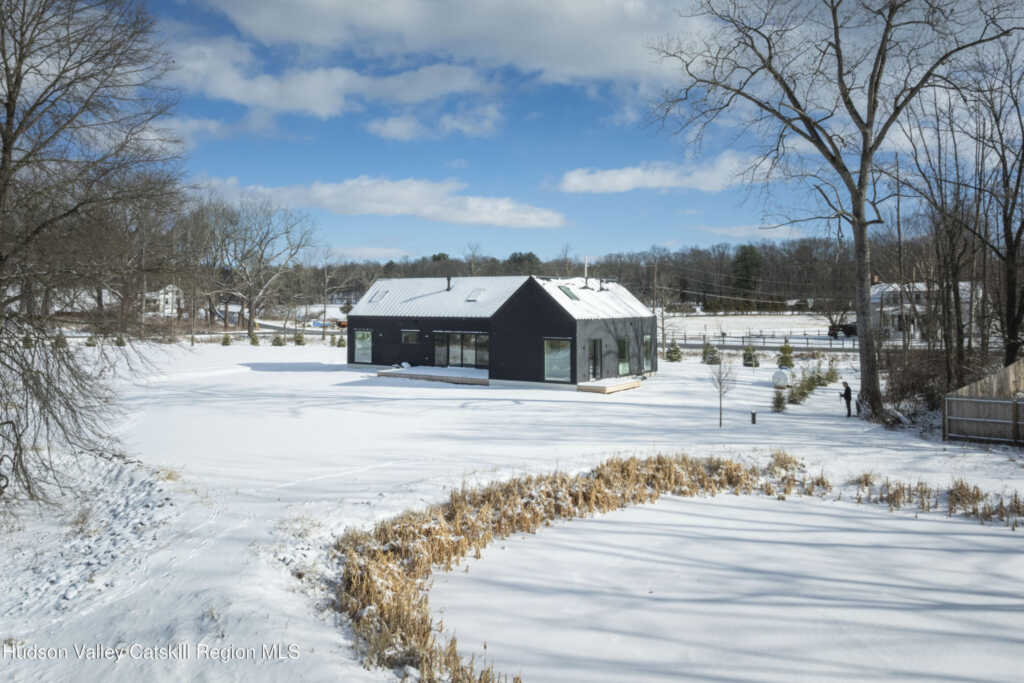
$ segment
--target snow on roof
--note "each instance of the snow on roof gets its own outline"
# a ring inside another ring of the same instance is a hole
[[[884,293],[892,292],[894,293],[901,290],[905,293],[915,292],[928,293],[934,289],[929,283],[921,282],[908,282],[901,286],[895,283],[881,283],[871,285],[870,294],[870,300],[878,302]],[[966,297],[970,295],[972,283],[968,281],[959,281],[959,287],[961,296]],[[976,294],[980,292],[980,285],[974,285]]]
[[[376,280],[350,312],[348,316],[425,317],[490,317],[531,277],[525,276],[452,277],[449,291],[447,278],[401,278]],[[629,317],[650,317],[654,314],[621,285],[610,282],[601,283],[598,279],[571,278],[559,279],[533,277],[536,282],[575,319],[603,319]]]
[[[447,278],[398,278],[377,280],[349,312],[349,316],[381,316],[489,318],[527,280],[528,276],[504,276],[500,277],[452,277],[449,291]]]
[[[651,317],[655,315],[624,287],[614,282],[602,282],[595,278],[586,279],[577,277],[560,279],[536,278],[537,282],[575,319],[605,319],[631,317]]]

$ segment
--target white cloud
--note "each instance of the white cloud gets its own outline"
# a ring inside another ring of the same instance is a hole
[[[432,132],[412,115],[402,115],[381,119],[372,120],[366,124],[366,128],[369,132],[382,138],[405,141],[430,136]]]
[[[181,117],[170,117],[159,122],[158,127],[164,128],[174,136],[179,139],[186,149],[193,149],[203,138],[219,138],[227,134],[228,126],[220,120],[205,118]]]
[[[156,128],[171,134],[175,138],[188,150],[193,149],[205,140],[226,138],[239,133],[249,133],[266,134],[278,132],[274,113],[263,109],[252,109],[240,120],[230,122],[217,119],[188,117],[171,117],[160,120]]]
[[[171,84],[212,99],[225,100],[271,112],[300,112],[326,119],[348,110],[361,108],[364,102],[379,102],[409,105],[431,101],[451,95],[482,92],[490,87],[471,67],[449,64],[435,64],[386,75],[366,75],[343,66],[290,68],[275,74],[267,73],[264,64],[256,58],[250,46],[238,40],[226,37],[207,38],[179,35],[170,41],[177,69],[169,76]]]
[[[558,212],[533,206],[504,197],[484,197],[459,194],[467,185],[454,179],[439,181],[416,179],[391,180],[366,176],[360,176],[339,182],[316,182],[312,184],[279,187],[241,186],[236,179],[212,179],[204,182],[228,197],[246,194],[262,195],[288,206],[321,209],[345,215],[413,216],[439,222],[519,228],[558,228],[565,224],[564,216]]]
[[[494,134],[503,119],[499,106],[493,103],[470,108],[462,107],[455,113],[442,115],[435,126],[428,126],[415,116],[410,114],[405,114],[384,118],[371,120],[365,127],[369,132],[383,138],[405,141],[423,138],[439,138],[458,133],[466,137],[484,137]]]
[[[559,187],[564,193],[620,193],[640,189],[691,189],[706,192],[718,192],[739,183],[741,174],[750,165],[750,159],[727,150],[708,163],[697,165],[692,164],[684,165],[665,162],[651,162],[636,166],[608,170],[590,169],[575,169],[564,174]]]
[[[664,34],[689,34],[697,29],[697,21],[679,17],[677,3],[666,0],[630,0],[626,2],[579,2],[575,0],[518,0],[514,2],[465,2],[461,0],[396,0],[386,3],[364,2],[327,2],[321,0],[210,0],[245,34],[267,45],[297,45],[334,49],[340,46],[357,54],[381,59],[420,54],[445,54],[458,63],[472,62],[486,68],[510,66],[550,83],[576,83],[594,80],[663,82],[674,74],[672,65],[656,63],[647,46]]]
[[[504,118],[496,104],[488,104],[471,109],[467,109],[454,114],[444,114],[439,121],[439,129],[443,135],[458,132],[468,137],[485,137],[493,134]]]

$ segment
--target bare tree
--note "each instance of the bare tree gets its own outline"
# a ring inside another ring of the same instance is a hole
[[[797,178],[809,184],[828,208],[825,218],[847,224],[853,232],[856,263],[855,309],[860,330],[870,329],[870,263],[868,227],[879,220],[876,157],[908,105],[923,91],[944,78],[952,60],[968,50],[1009,36],[1017,27],[1003,24],[1017,13],[1016,3],[1005,0],[891,0],[873,3],[866,0],[764,0],[755,4],[729,0],[698,0],[695,16],[705,27],[691,38],[661,41],[653,50],[661,57],[679,64],[683,86],[665,93],[655,107],[656,116],[701,139],[709,127],[730,117],[762,144],[750,172],[760,176]],[[873,414],[881,414],[882,402],[874,341],[865,333],[860,342],[861,395]]]
[[[1004,342],[1004,364],[1008,365],[1016,361],[1024,345],[1024,279],[1020,273],[1024,260],[1024,40],[1019,38],[992,46],[969,73],[973,77],[966,91],[974,125],[963,126],[959,132],[974,139],[984,151],[978,165],[990,171],[981,188],[993,207],[976,226],[977,234],[999,265],[996,273],[997,285],[991,292],[998,303],[998,320]],[[994,224],[990,232],[990,217]]]
[[[725,396],[731,389],[735,382],[735,369],[732,360],[720,352],[718,364],[709,366],[710,379],[718,394],[719,412],[719,427],[721,428],[723,424],[723,401]]]
[[[467,243],[464,259],[468,267],[470,276],[475,276],[477,273],[478,266],[481,259],[481,248],[479,243],[473,242]]]
[[[571,277],[573,264],[571,254],[571,246],[569,243],[565,243],[559,252],[558,259],[560,267],[559,272],[561,276],[566,278]]]
[[[153,22],[141,7],[128,0],[1,0],[0,5],[0,387],[0,496],[10,487],[34,497],[44,495],[41,485],[58,477],[50,451],[107,453],[107,443],[99,416],[109,411],[106,391],[97,376],[103,365],[62,344],[47,306],[36,307],[36,283],[45,283],[58,271],[47,250],[38,248],[44,241],[59,239],[80,245],[89,225],[95,225],[124,203],[166,192],[166,183],[132,182],[144,171],[152,176],[173,176],[166,164],[174,154],[153,125],[172,103],[157,85],[170,61],[153,41]]]
[[[935,258],[934,285],[945,364],[947,386],[960,386],[964,383],[966,359],[965,336],[971,320],[963,320],[963,294],[961,280],[969,265],[974,261],[978,243],[974,235],[979,232],[981,206],[977,173],[981,171],[977,146],[972,144],[970,138],[959,134],[959,117],[967,113],[958,98],[950,99],[945,92],[933,91],[907,108],[907,120],[900,124],[906,138],[910,143],[913,174],[896,176],[901,189],[909,187],[925,204],[924,213]],[[897,292],[902,300],[902,289]]]
[[[217,197],[207,196],[196,198],[174,226],[175,271],[183,283],[188,301],[190,328],[190,344],[195,345],[196,326],[200,309],[205,309],[208,322],[212,324],[214,315],[213,306],[201,306],[201,301],[208,302],[218,291],[217,274],[222,264],[222,252],[218,238],[230,224],[233,216],[232,208]]]
[[[231,279],[223,282],[223,288],[238,298],[245,308],[247,329],[250,336],[255,332],[255,320],[273,289],[286,269],[295,264],[302,253],[311,244],[312,232],[306,217],[291,210],[278,207],[266,199],[246,198],[240,202],[234,222],[228,227],[224,242],[225,264]]]

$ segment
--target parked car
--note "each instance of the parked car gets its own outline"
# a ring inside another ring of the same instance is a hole
[[[830,337],[837,338],[841,332],[841,334],[846,337],[852,337],[857,336],[857,327],[855,323],[845,323],[847,324],[829,325],[828,334]]]

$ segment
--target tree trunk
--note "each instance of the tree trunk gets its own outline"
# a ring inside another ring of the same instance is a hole
[[[252,337],[255,333],[255,301],[250,297],[247,303],[248,314],[246,324],[248,337]]]
[[[1017,312],[1018,301],[1017,265],[1015,253],[1008,248],[1004,264],[1005,292],[1004,313],[1005,319],[1004,366],[1008,366],[1015,362],[1020,351],[1021,343],[1019,338],[1020,330],[1020,319]]]
[[[948,274],[939,282],[939,290],[941,294],[941,315],[943,346],[943,353],[946,383],[947,388],[954,383],[954,364],[953,360],[954,342],[953,338],[954,334],[951,312],[951,291],[949,287]]]
[[[966,362],[966,355],[964,339],[963,304],[959,284],[959,267],[953,271],[952,308],[952,322],[955,335],[954,341],[955,347],[955,357],[954,374],[955,386],[959,388],[965,384],[964,373]]]
[[[22,280],[20,287],[21,295],[21,306],[25,316],[29,320],[34,320],[36,317],[36,303],[34,282],[29,277]]]
[[[864,215],[864,201],[862,197],[859,201],[855,201],[853,227],[856,270],[856,295],[855,308],[857,316],[860,369],[860,394],[859,399],[868,409],[866,417],[881,415],[883,406],[878,373],[878,366],[874,338],[871,327],[870,302],[870,253],[867,235],[867,225]]]

